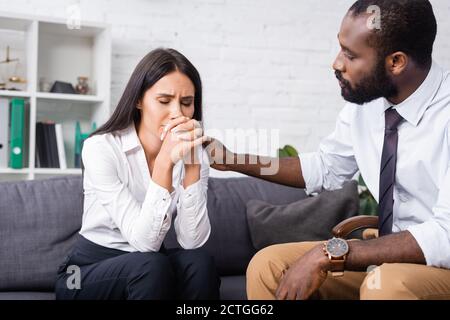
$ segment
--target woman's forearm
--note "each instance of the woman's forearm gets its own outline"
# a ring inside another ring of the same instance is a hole
[[[185,176],[183,182],[183,186],[185,189],[191,185],[199,181],[200,179],[200,171],[201,165],[199,164],[185,164]]]
[[[166,189],[171,193],[173,190],[172,184],[173,166],[172,162],[170,160],[168,161],[158,157],[156,157],[155,163],[152,174],[152,180],[156,183],[162,187]]]

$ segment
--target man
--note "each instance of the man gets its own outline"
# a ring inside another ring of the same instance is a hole
[[[212,167],[221,170],[232,170],[278,183],[306,189],[307,193],[338,189],[359,170],[373,195],[379,202],[379,238],[360,241],[331,240],[325,242],[293,243],[270,246],[257,253],[250,262],[247,272],[247,292],[249,299],[305,299],[314,297],[337,299],[450,299],[450,74],[442,70],[432,59],[432,51],[437,29],[436,20],[429,0],[359,0],[349,10],[343,20],[338,36],[341,49],[333,65],[344,99],[349,102],[340,113],[334,133],[322,141],[318,152],[302,154],[297,158],[281,158],[276,175],[266,176],[259,174],[269,161],[278,160],[258,157],[258,164],[249,164],[250,155],[245,155],[246,164],[224,163],[215,152]],[[225,149],[228,157],[235,159],[239,156]],[[370,273],[365,272],[369,266],[378,266]],[[217,141],[210,146],[224,147]],[[374,12],[382,14],[378,20]]]

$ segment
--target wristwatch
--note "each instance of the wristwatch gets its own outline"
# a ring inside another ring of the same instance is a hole
[[[331,271],[332,276],[336,277],[343,276],[345,267],[345,261],[349,251],[349,247],[347,241],[343,239],[334,237],[324,243],[323,252],[327,255],[329,259],[331,264],[331,268],[330,273]]]

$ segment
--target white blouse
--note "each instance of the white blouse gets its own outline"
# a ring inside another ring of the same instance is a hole
[[[172,193],[152,181],[143,149],[133,124],[129,128],[119,132],[96,135],[87,139],[84,143],[82,154],[84,168],[84,210],[80,234],[89,240],[103,246],[130,252],[138,251],[146,252],[159,250],[171,225],[173,212],[178,209],[174,224],[178,242],[185,249],[197,248],[203,245],[209,237],[211,228],[207,210],[207,187],[209,172],[209,164],[205,151],[202,151],[200,180],[184,189],[182,183],[184,176],[184,166],[181,160],[173,168],[173,189]]]

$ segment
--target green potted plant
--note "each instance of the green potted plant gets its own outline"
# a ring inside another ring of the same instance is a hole
[[[290,145],[286,145],[282,148],[279,148],[278,151],[278,156],[279,158],[288,157],[297,157],[298,155],[298,153],[296,149]]]
[[[367,215],[374,216],[378,215],[378,205],[376,201],[368,189],[361,175],[359,175],[358,182],[358,188],[360,203],[360,210],[359,214],[362,215]]]

